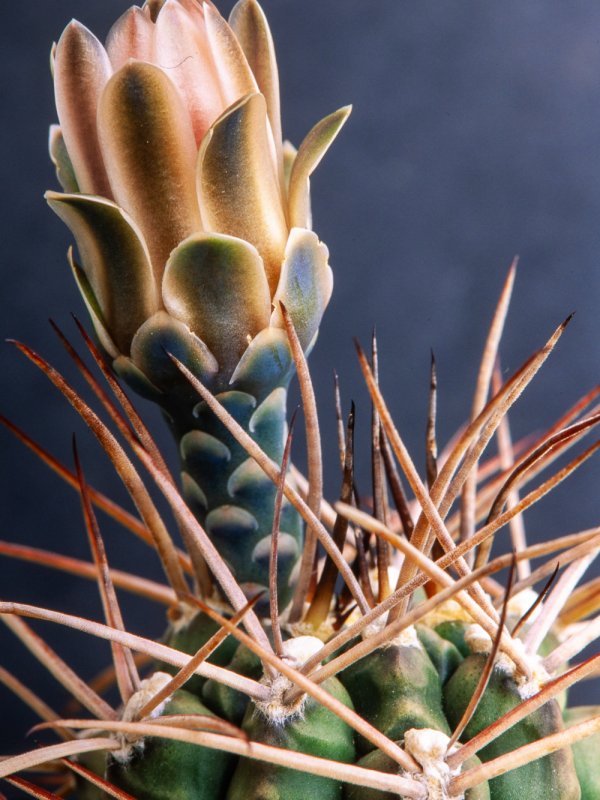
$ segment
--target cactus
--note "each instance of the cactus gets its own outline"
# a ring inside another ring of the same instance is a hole
[[[1,600],[2,619],[92,715],[58,715],[3,669],[0,679],[34,708],[59,741],[0,761],[0,777],[36,797],[56,797],[44,777],[61,778],[61,792],[92,800],[111,797],[156,800],[322,799],[513,800],[520,797],[595,800],[600,780],[595,755],[600,730],[598,706],[570,707],[567,689],[599,672],[600,654],[571,665],[598,634],[597,582],[578,584],[600,548],[600,533],[585,531],[528,547],[519,516],[598,450],[596,441],[533,488],[528,484],[594,429],[600,418],[590,391],[545,434],[509,445],[508,412],[549,357],[566,328],[566,322],[505,382],[495,364],[517,267],[511,265],[490,327],[469,420],[439,458],[435,425],[437,382],[432,364],[425,481],[415,468],[379,388],[376,340],[369,356],[358,346],[359,361],[372,402],[371,496],[361,503],[354,473],[354,407],[345,428],[339,400],[341,491],[335,508],[323,499],[317,412],[307,361],[333,286],[327,250],[312,230],[308,179],[349,114],[346,107],[317,123],[297,150],[282,141],[276,61],[267,22],[256,0],[239,0],[227,24],[212,3],[195,0],[149,0],[117,20],[104,46],[78,22],[66,27],[52,58],[59,125],[51,129],[50,149],[64,193],[48,192],[48,203],[73,232],[77,248],[68,258],[93,324],[95,340],[77,326],[97,372],[90,371],[61,332],[59,336],[113,423],[107,425],[58,372],[26,345],[17,344],[72,404],[107,452],[131,496],[138,515],[125,511],[89,486],[75,446],[73,471],[63,466],[9,422],[8,426],[78,490],[94,564],[0,542],[0,553],[52,565],[97,580],[106,622]],[[113,660],[108,675],[120,701],[81,680],[24,621],[24,616],[58,623],[111,642]],[[109,513],[157,552],[165,573],[165,584],[110,568],[94,507]],[[180,449],[182,483],[178,484],[119,381],[159,405]],[[134,634],[124,624],[114,585],[165,604],[167,630],[158,642]],[[294,423],[287,420],[286,392],[294,373],[298,375],[306,420],[309,468],[308,480],[290,466]],[[183,549],[160,514],[138,467],[143,466],[175,515]],[[512,552],[491,556],[492,543],[509,529]],[[52,767],[34,784],[17,773],[43,765]],[[500,457],[488,456],[485,448],[496,437]]]

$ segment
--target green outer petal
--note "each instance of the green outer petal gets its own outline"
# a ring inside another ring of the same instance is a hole
[[[121,353],[128,353],[133,336],[142,323],[159,308],[159,298],[145,244],[134,223],[123,210],[110,201],[103,198],[76,194],[63,194],[47,191],[46,198],[50,206],[71,230],[75,238],[91,288],[98,302],[106,327]]]
[[[113,359],[117,359],[119,355],[119,351],[107,330],[97,298],[95,296],[88,279],[84,271],[75,261],[72,246],[68,251],[68,260],[78,287],[91,319],[97,336],[103,348]]]
[[[271,325],[283,328],[284,324],[278,302],[283,302],[290,315],[302,346],[306,352],[316,334],[333,289],[333,275],[328,263],[328,250],[313,232],[305,229],[294,228],[291,232],[286,249],[280,280],[273,302],[275,308],[271,318]]]
[[[171,315],[185,323],[198,337],[204,341],[219,363],[221,371],[232,371],[247,347],[249,341],[268,325],[270,310],[270,296],[262,261],[255,249],[248,243],[230,236],[207,234],[197,234],[182,242],[171,255],[166,267],[163,282],[163,297],[165,306]]]
[[[131,61],[117,72],[108,83],[101,98],[98,114],[99,136],[116,202],[132,215],[140,227],[148,246],[155,274],[159,280],[170,253],[179,242],[201,228],[195,185],[196,146],[190,118],[174,85],[160,68],[147,63]]]
[[[277,156],[278,169],[282,170],[282,134],[278,70],[273,40],[265,14],[256,0],[239,0],[230,14],[229,22],[239,41],[258,84],[258,88],[265,98]]]
[[[271,327],[266,327],[258,333],[244,352],[231,377],[230,382],[230,387],[251,393],[259,399],[274,386],[282,386],[287,385],[293,373],[293,360],[286,333],[279,328]]]
[[[292,169],[288,199],[288,206],[290,227],[306,227],[310,224],[309,187],[309,177],[318,165],[341,129],[351,111],[351,106],[346,106],[320,120],[309,132],[301,144]]]
[[[49,134],[49,153],[51,160],[55,167],[57,179],[66,193],[78,193],[79,189],[71,160],[67,151],[60,125],[50,125]]]
[[[276,288],[288,233],[278,176],[273,163],[271,144],[269,140],[265,98],[259,94],[252,94],[245,97],[225,112],[214,124],[203,140],[198,159],[198,193],[204,227],[211,230],[240,237],[254,245],[263,257],[271,294]]]
[[[294,162],[298,152],[294,145],[289,140],[285,140],[282,148],[283,164],[284,186],[285,184],[286,195],[289,191],[289,185]]]
[[[216,360],[203,341],[193,334],[185,324],[172,317],[162,309],[145,322],[136,333],[131,346],[132,361],[152,383],[162,391],[166,393],[182,386],[190,388],[187,380],[172,361],[169,355],[173,355],[178,359],[196,376],[204,383],[210,383],[218,369]]]

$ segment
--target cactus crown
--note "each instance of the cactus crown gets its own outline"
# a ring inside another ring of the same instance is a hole
[[[59,463],[12,423],[4,423],[79,492],[93,559],[90,563],[0,542],[0,554],[52,566],[97,581],[105,622],[1,600],[1,619],[70,692],[85,713],[57,714],[15,676],[0,668],[0,679],[40,715],[42,724],[61,740],[0,761],[0,777],[34,797],[137,798],[152,800],[429,798],[597,800],[600,711],[595,707],[569,708],[567,688],[598,673],[600,655],[569,665],[599,633],[597,580],[578,585],[600,546],[600,530],[576,532],[541,544],[527,545],[521,515],[597,451],[597,441],[557,468],[556,461],[600,423],[597,388],[586,394],[544,434],[511,444],[508,413],[554,350],[568,320],[504,382],[496,359],[518,265],[511,265],[488,333],[470,415],[453,440],[438,454],[436,430],[437,378],[432,360],[425,480],[419,474],[379,390],[377,343],[357,354],[372,401],[371,492],[361,500],[354,473],[354,407],[345,421],[336,390],[342,489],[333,507],[324,499],[318,416],[307,360],[333,286],[327,250],[311,229],[308,179],[347,116],[343,108],[314,127],[297,153],[282,142],[274,51],[265,17],[255,0],[240,0],[227,24],[208,1],[168,0],[129,10],[115,25],[105,48],[77,22],[67,27],[54,53],[54,71],[60,126],[51,131],[51,152],[65,193],[48,193],[49,204],[73,231],[81,262],[69,258],[92,319],[97,342],[77,323],[92,371],[57,326],[55,331],[111,421],[107,425],[61,374],[25,344],[16,345],[64,395],[98,439],[130,494],[136,515],[119,506],[88,484],[75,445],[73,470]],[[118,689],[117,704],[97,685],[84,683],[25,621],[26,617],[54,622],[111,642],[112,662],[103,682]],[[95,509],[108,513],[156,552],[164,571],[164,584],[110,567]],[[179,447],[183,477],[180,488],[117,377],[160,405]],[[164,604],[168,628],[159,643],[125,629],[117,588]],[[290,466],[294,420],[286,424],[286,389],[295,372],[300,384],[308,450],[307,476]],[[191,47],[208,76],[200,89],[185,67],[171,81],[161,68],[160,54],[176,55]],[[140,473],[142,466],[166,501],[181,535],[181,548]],[[50,768],[35,785],[17,773],[44,765]],[[507,539],[504,554],[492,556],[492,544]],[[498,456],[485,450],[496,439]]]

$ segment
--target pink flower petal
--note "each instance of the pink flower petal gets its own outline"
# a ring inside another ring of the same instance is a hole
[[[100,95],[112,72],[110,62],[104,47],[91,32],[77,21],[73,21],[65,29],[56,48],[54,63],[54,78],[56,105],[65,144],[75,172],[80,192],[112,198],[112,194],[98,139],[96,111]]]
[[[194,14],[189,14],[178,0],[168,0],[160,11],[156,24],[156,52],[155,61],[165,72],[180,91],[191,118],[196,140],[198,145],[211,125],[226,107],[219,85],[219,80],[206,33],[202,11],[197,7]]]
[[[213,5],[205,2],[204,7],[204,16],[208,37],[219,76],[226,107],[232,105],[242,97],[259,89],[242,49],[232,30]]]
[[[113,25],[109,32],[106,43],[106,47],[113,69],[116,71],[126,64],[129,59],[152,62],[154,54],[154,31],[155,27],[148,14],[138,7],[134,6],[124,13]]]

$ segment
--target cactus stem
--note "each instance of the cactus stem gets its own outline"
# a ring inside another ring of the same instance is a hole
[[[571,745],[600,731],[600,714],[585,721],[579,723],[565,730],[559,731],[536,741],[529,743],[476,767],[470,769],[453,779],[450,784],[451,793],[458,793],[463,792],[483,781],[491,779]]]
[[[320,510],[323,493],[323,471],[321,441],[315,394],[306,358],[291,318],[284,304],[280,301],[279,306],[284,323],[298,378],[305,419],[308,463],[308,485],[307,506],[320,521]],[[308,523],[306,531],[304,547],[300,563],[300,569],[289,617],[291,623],[297,622],[301,618],[307,593],[314,578],[317,549],[317,531]]]
[[[421,603],[397,621],[328,662],[316,672],[310,672],[317,666],[316,659],[309,659],[302,669],[303,673],[309,673],[312,680],[319,683],[343,670],[352,663],[364,657],[401,633],[403,629],[420,621],[441,604],[455,595],[471,583],[494,571],[498,571],[510,565],[512,561],[512,555],[504,555],[485,566],[482,570],[478,570],[459,580],[452,586],[442,590],[433,597]],[[360,634],[379,617],[398,601],[404,593],[405,589],[400,589],[355,623],[342,631],[325,645],[318,655],[323,660],[330,657],[335,651]]]
[[[80,494],[85,524],[94,560],[98,574],[98,586],[107,625],[114,627],[122,631],[126,630],[115,590],[111,577],[105,547],[91,503],[77,448],[75,436],[73,438],[73,451],[76,470],[80,488]],[[140,678],[131,652],[115,643],[112,647],[113,660],[117,682],[122,702],[127,703],[132,695],[140,688]]]
[[[361,525],[379,535],[383,535],[401,551],[407,556],[407,561],[412,560],[426,575],[417,577],[420,585],[430,579],[445,587],[452,587],[455,581],[434,562],[408,542],[365,513],[348,506],[343,506],[343,512],[354,522]],[[491,619],[488,615],[471,596],[461,590],[457,595],[457,599],[470,616],[482,626],[489,634],[493,638],[495,634],[497,622]],[[501,648],[517,666],[520,673],[528,677],[531,675],[531,668],[508,633],[504,632],[502,639]],[[470,576],[470,570],[466,574],[460,577],[466,577]],[[342,511],[342,504],[338,504],[338,508]],[[395,609],[399,607],[400,603],[396,603]]]
[[[474,421],[485,407],[490,390],[490,384],[506,319],[508,312],[518,265],[518,257],[515,257],[509,269],[497,303],[484,347],[476,382],[472,404],[470,422]],[[462,489],[460,511],[460,540],[464,541],[470,538],[475,531],[476,511],[477,464],[474,464],[466,479]]]
[[[222,423],[223,423],[238,442],[259,465],[270,479],[276,484],[280,474],[280,469],[264,452],[233,418],[221,404],[199,380],[182,363],[171,354],[172,361],[185,376]],[[366,599],[351,569],[330,535],[318,518],[310,509],[296,490],[286,481],[284,492],[287,498],[299,512],[308,524],[313,526],[322,545],[334,560],[342,577],[348,586],[362,613],[366,613],[369,609]]]

